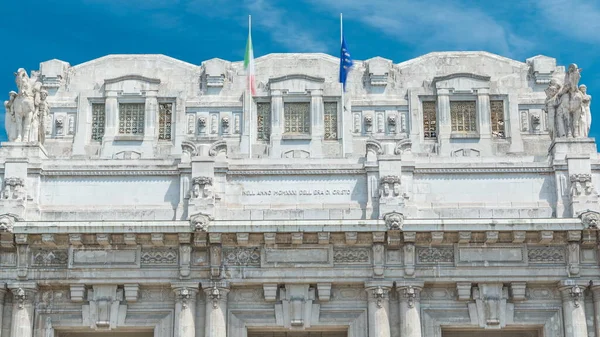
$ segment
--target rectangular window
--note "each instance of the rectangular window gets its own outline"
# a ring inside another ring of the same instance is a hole
[[[495,138],[505,138],[505,131],[504,108],[504,100],[491,100],[490,103],[492,136]]]
[[[92,135],[91,137],[93,141],[102,141],[105,129],[105,103],[92,103]]]
[[[284,103],[284,133],[289,134],[310,134],[310,103],[296,102],[291,102],[289,103]]]
[[[257,104],[257,139],[260,140],[268,141],[270,138],[271,114],[271,102],[261,102]]]
[[[436,106],[436,101],[422,101],[423,115],[423,123],[424,139],[437,139]]]
[[[452,132],[463,133],[477,133],[476,120],[476,101],[451,101],[450,104],[451,122]]]
[[[337,140],[337,131],[338,123],[337,119],[338,107],[338,102],[324,102],[324,140]]]
[[[172,124],[172,111],[173,103],[159,103],[159,120],[158,122],[159,132],[158,136],[159,140],[171,140]]]
[[[145,104],[144,103],[119,103],[119,134],[126,135],[144,135]]]

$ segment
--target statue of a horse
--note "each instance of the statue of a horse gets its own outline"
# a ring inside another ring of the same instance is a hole
[[[583,135],[579,135],[579,124],[581,120],[581,115],[583,111],[582,106],[584,95],[578,90],[577,90],[563,94],[558,105],[557,110],[557,115],[564,116],[568,118],[568,122],[565,126],[566,136],[569,137],[580,137]]]
[[[12,108],[14,112],[16,123],[16,142],[27,142],[31,141],[30,132],[33,116],[35,112],[34,96],[33,96],[31,80],[24,69],[20,68],[15,74],[16,78],[16,82],[18,89],[18,96],[14,99]]]

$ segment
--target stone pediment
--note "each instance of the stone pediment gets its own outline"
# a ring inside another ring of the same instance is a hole
[[[289,92],[301,92],[303,93],[315,89],[322,89],[325,79],[308,75],[300,74],[292,74],[273,78],[269,79],[268,88],[272,90],[285,90]]]
[[[76,71],[80,71],[86,68],[107,67],[114,66],[119,63],[128,64],[132,64],[138,62],[143,63],[144,68],[170,68],[174,67],[179,68],[185,68],[189,70],[197,70],[199,66],[186,62],[161,54],[114,54],[105,56],[86,62],[71,67],[71,70]]]
[[[448,89],[454,93],[466,93],[470,94],[473,93],[479,89],[489,89],[490,85],[490,77],[487,76],[469,73],[456,73],[444,76],[436,77],[433,80],[436,89]]]
[[[521,62],[492,53],[480,51],[454,51],[452,52],[432,52],[416,58],[399,63],[396,65],[401,69],[417,67],[423,64],[431,63],[436,64],[446,64],[451,65],[452,60],[473,60],[477,58],[484,59],[494,62],[506,64],[515,67],[526,69],[529,67],[525,62]]]
[[[150,78],[144,76],[138,75],[127,75],[104,80],[105,90],[110,91],[116,91],[122,94],[137,95],[142,95],[149,91],[157,91],[159,86],[161,82],[160,79]]]

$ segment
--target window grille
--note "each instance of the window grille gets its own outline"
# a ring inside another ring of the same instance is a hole
[[[437,139],[437,124],[436,105],[436,101],[422,101],[423,115],[423,123],[424,139]]]
[[[143,135],[144,133],[145,103],[120,103],[119,106],[119,134],[128,135]]]
[[[284,103],[284,133],[289,134],[310,134],[310,103],[294,102],[290,102],[288,103]]]
[[[324,139],[329,140],[335,140],[338,138],[337,135],[338,119],[337,121],[338,107],[338,102],[324,102]]]
[[[257,105],[257,139],[267,141],[270,139],[271,113],[271,103],[267,102],[258,102]]]
[[[504,100],[490,100],[491,119],[492,135],[495,138],[506,138],[505,131],[504,108]]]
[[[91,139],[94,141],[102,141],[103,136],[105,131],[105,103],[93,103],[92,106],[92,134]]]
[[[476,101],[450,101],[451,122],[452,132],[460,132],[468,133],[477,132],[476,121]]]
[[[171,140],[172,124],[172,111],[173,103],[159,103],[159,122],[158,120],[159,135],[158,133],[159,140]]]

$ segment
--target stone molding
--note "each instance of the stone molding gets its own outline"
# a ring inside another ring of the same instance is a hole
[[[91,170],[72,170],[42,170],[39,175],[46,176],[175,176],[180,175],[181,171],[177,170],[124,170],[119,169],[113,170],[109,169],[101,170],[103,169]]]

